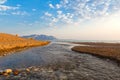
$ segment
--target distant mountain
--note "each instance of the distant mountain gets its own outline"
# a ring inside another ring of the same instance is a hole
[[[34,34],[33,35],[21,36],[24,38],[32,38],[38,40],[51,40],[49,41],[53,40],[57,40],[58,39],[53,36],[43,35],[44,34],[40,35]]]

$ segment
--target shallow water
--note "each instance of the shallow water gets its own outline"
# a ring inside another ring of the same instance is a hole
[[[78,71],[77,75],[78,75],[85,78],[85,80],[120,80],[120,67],[115,62],[108,59],[103,59],[87,54],[79,53],[71,51],[70,47],[75,46],[75,44],[65,43],[55,42],[57,43],[52,43],[47,46],[41,47],[30,48],[30,49],[19,52],[17,52],[14,54],[13,54],[3,57],[0,58],[0,67],[1,69],[10,68],[20,68],[32,66],[38,66],[43,65],[50,64],[54,63],[58,61],[65,62],[71,61],[72,63],[70,64],[78,64],[78,67],[75,69]]]
[[[67,61],[66,57],[61,53],[65,53],[64,52],[60,52],[64,50],[63,45],[59,45],[56,43],[52,43],[47,46],[42,47],[38,47],[30,48],[30,49],[18,52],[16,52],[12,54],[2,57],[0,57],[0,69],[11,68],[21,68],[25,67],[36,66],[48,64],[57,62],[58,61]]]

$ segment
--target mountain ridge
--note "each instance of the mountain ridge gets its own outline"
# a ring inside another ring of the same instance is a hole
[[[31,35],[26,35],[21,37],[26,38],[32,38],[38,40],[51,40],[49,41],[53,40],[57,40],[57,38],[53,36],[41,34],[33,34]]]

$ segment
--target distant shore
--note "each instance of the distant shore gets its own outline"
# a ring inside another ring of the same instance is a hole
[[[50,43],[49,41],[40,41],[32,39],[33,38],[28,39],[22,38],[17,35],[12,35],[4,33],[0,33],[0,56],[4,56],[11,53],[12,52],[18,51],[21,50],[32,47],[38,46],[42,46],[46,45]]]
[[[116,61],[119,63],[120,63],[120,43],[109,43],[95,42],[72,42],[76,44],[81,44],[85,46],[76,46],[71,49],[72,51],[76,51],[77,52],[90,54],[100,57],[104,58],[108,58]]]

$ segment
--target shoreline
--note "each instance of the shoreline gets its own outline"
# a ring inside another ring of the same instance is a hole
[[[119,64],[117,65],[120,65],[120,52],[119,54],[120,44],[118,43],[103,43],[99,42],[101,43],[97,42],[71,42],[75,44],[81,44],[85,46],[75,46],[71,48],[71,50],[82,54],[90,54],[97,57],[105,59],[109,59],[114,61]]]

